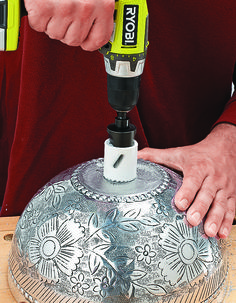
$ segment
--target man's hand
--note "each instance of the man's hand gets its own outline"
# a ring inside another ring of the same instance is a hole
[[[190,224],[194,226],[198,225],[206,214],[204,226],[205,233],[212,238],[217,234],[222,238],[227,237],[230,232],[235,214],[236,194],[236,126],[228,124],[218,124],[204,140],[194,145],[182,147],[166,149],[165,150],[146,148],[139,152],[138,157],[147,160],[158,163],[183,172],[184,177],[182,186],[177,193],[175,199],[176,207],[183,211],[187,209],[187,219]]]
[[[45,32],[50,38],[59,40],[66,44],[73,46],[80,46],[85,50],[93,51],[98,49],[108,42],[112,34],[113,28],[113,17],[115,2],[115,0],[25,0],[25,6],[28,13],[29,25],[35,30],[41,32]]]

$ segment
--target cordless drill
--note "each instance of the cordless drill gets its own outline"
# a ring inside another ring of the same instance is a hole
[[[114,123],[109,125],[107,129],[110,137],[109,142],[106,142],[104,160],[104,177],[113,181],[129,181],[134,179],[136,175],[137,157],[137,143],[134,139],[136,129],[134,125],[130,124],[127,114],[137,103],[139,94],[140,79],[143,72],[148,44],[148,12],[146,0],[115,0],[114,23],[114,30],[109,42],[99,50],[104,54],[105,66],[107,73],[107,84],[108,100],[113,109],[118,113]],[[25,9],[23,0],[0,0],[0,50],[16,50],[18,46],[19,31],[20,21],[21,17],[27,14]]]
[[[136,143],[134,139],[136,129],[134,125],[130,124],[127,114],[130,110],[134,108],[138,100],[141,75],[143,72],[148,44],[148,12],[146,0],[116,0],[115,4],[114,21],[114,29],[113,34],[110,40],[101,50],[104,56],[105,66],[107,74],[107,90],[109,103],[117,113],[117,117],[115,119],[115,123],[108,125],[109,141],[105,141],[104,177],[114,181],[129,181],[135,178],[136,172],[135,164],[137,155],[134,151]],[[121,161],[123,161],[123,166],[125,171],[122,170]]]
[[[14,51],[16,50],[18,46],[20,21],[21,17],[25,16],[27,13],[24,6],[24,2],[21,0],[0,0],[0,51]]]

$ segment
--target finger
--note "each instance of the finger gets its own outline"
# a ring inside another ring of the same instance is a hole
[[[184,153],[184,149],[182,149],[182,151],[178,148],[160,149],[148,148],[144,148],[138,152],[138,158],[141,159],[146,160],[164,165],[176,170],[183,171],[183,161],[182,161]]]
[[[47,25],[49,21],[52,17],[54,13],[54,11],[53,7],[48,4],[45,5],[44,2],[42,5],[38,5],[40,4],[36,2],[34,3],[29,3],[25,1],[26,9],[28,13],[28,21],[30,26],[35,30],[41,32],[45,32]]]
[[[220,238],[225,238],[229,236],[232,226],[235,215],[235,211],[236,199],[232,197],[227,200],[227,209],[224,216],[222,223],[219,230],[218,234]]]
[[[184,148],[177,148],[165,149],[163,150],[161,149],[145,148],[138,152],[138,158],[142,158],[142,159],[165,165],[171,168],[176,170],[183,171],[184,174],[183,183],[181,187],[177,193],[175,197],[175,203],[178,208],[183,211],[189,207],[193,200],[196,194],[200,188],[205,177],[205,176],[199,175],[199,169],[195,174],[195,171],[192,171],[192,167],[189,168],[190,172],[185,168],[186,164],[184,163],[185,157]]]
[[[98,49],[105,45],[110,39],[112,34],[113,28],[113,20],[112,18],[107,20],[101,20],[101,18],[97,19],[96,19],[89,33],[86,38],[81,45],[81,47],[85,50],[89,51],[93,51]]]
[[[73,5],[70,1],[67,7],[65,4],[65,9],[60,9],[62,10],[57,9],[57,13],[54,17],[58,20],[55,25],[59,25],[60,20],[67,25],[65,32],[62,39],[59,40],[67,45],[74,46],[80,46],[83,41],[85,40],[91,29],[93,25],[95,18],[95,4],[91,1],[87,1],[82,4],[79,1],[78,5]],[[53,26],[52,31],[57,31],[57,27]]]
[[[195,198],[200,189],[202,188],[203,192],[202,193],[204,199],[204,192],[207,196],[206,190],[207,192],[207,182],[203,185],[206,178],[204,172],[190,168],[189,171],[184,171],[183,183],[176,195],[175,198],[175,203],[177,207],[178,208],[183,211],[189,208],[189,207]]]
[[[77,21],[73,21],[68,27],[64,36],[60,41],[68,45],[73,46],[81,46],[81,45],[86,38],[90,31],[92,26],[93,26],[93,20],[89,20],[83,24],[78,21],[80,20],[75,20]]]
[[[192,177],[190,181],[188,183],[188,188],[184,187],[184,191],[186,199],[189,201],[189,200],[194,200],[191,205],[187,212],[187,219],[190,224],[194,226],[197,226],[202,220],[203,219],[214,200],[216,195],[217,190],[212,178],[208,177],[204,179],[200,174],[197,176]],[[199,187],[199,190],[195,198],[193,199],[193,192],[197,189],[195,188]],[[194,191],[191,192],[191,183],[193,187],[194,185]],[[205,180],[202,183],[201,185],[201,180]]]
[[[216,236],[220,228],[226,211],[227,203],[227,199],[223,190],[219,190],[216,194],[213,202],[207,214],[206,220],[204,224],[204,229],[207,236],[212,237]]]
[[[95,17],[93,25],[91,28],[89,33],[86,38],[81,45],[81,46],[84,50],[88,50],[91,51],[96,50],[105,45],[110,39],[113,31],[114,23],[114,18],[113,20],[115,5],[115,1],[111,0],[107,1],[103,1],[102,5],[100,5],[97,9],[95,13],[96,19]]]
[[[158,158],[158,152],[161,152],[161,150],[147,147],[148,148],[141,149],[143,150],[138,151],[138,157],[139,159],[148,160],[152,162],[158,162],[156,161]]]
[[[72,23],[72,21],[68,19],[65,18],[63,19],[55,17],[54,17],[50,19],[47,25],[45,32],[51,39],[63,40],[67,32],[69,27]]]
[[[28,13],[28,20],[30,27],[34,29],[36,31],[41,32],[45,32],[47,28],[47,24],[48,24],[51,18],[51,15],[47,14],[43,15],[39,14],[37,15]]]

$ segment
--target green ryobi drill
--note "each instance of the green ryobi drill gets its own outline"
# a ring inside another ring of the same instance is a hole
[[[107,72],[107,84],[108,100],[113,109],[118,113],[115,119],[115,123],[108,125],[107,130],[109,135],[109,139],[105,141],[104,156],[104,178],[113,182],[128,182],[136,179],[137,173],[137,155],[138,145],[134,138],[136,131],[135,126],[129,123],[127,113],[137,104],[139,93],[140,81],[144,68],[148,44],[148,12],[146,0],[115,0],[114,25],[114,29],[113,34],[110,40],[101,50],[104,56],[106,72]]]
[[[148,12],[146,0],[115,0],[114,23],[114,27],[113,34],[108,43],[100,50],[104,56],[107,75],[108,100],[113,109],[117,110],[117,118],[115,124],[108,127],[108,131],[112,141],[115,146],[129,146],[135,131],[134,126],[130,125],[126,115],[137,103],[139,92],[140,77],[143,71],[146,55],[148,43]],[[20,21],[21,17],[27,14],[25,9],[23,0],[0,0],[0,50],[7,51],[11,51],[16,50],[18,46]]]
[[[21,17],[27,14],[26,10],[25,9],[23,1],[19,0],[0,0],[0,51],[12,51],[16,50],[18,46],[20,21]]]
[[[134,139],[136,129],[134,125],[130,124],[126,114],[137,104],[139,94],[140,80],[144,67],[148,44],[148,12],[146,0],[115,0],[114,23],[114,28],[112,36],[107,44],[99,50],[104,56],[106,72],[107,72],[107,84],[108,100],[113,109],[118,113],[114,123],[109,125],[107,129],[109,136],[109,142],[105,144],[104,167],[104,177],[111,180],[118,181],[128,181],[135,179],[137,162],[137,143]],[[27,14],[25,9],[23,0],[0,0],[0,50],[8,51],[17,49],[18,44],[20,21],[21,17]]]
[[[140,79],[143,72],[148,44],[148,12],[146,0],[118,0],[115,2],[114,23],[114,29],[113,34],[109,42],[101,50],[104,56],[106,72],[107,72],[107,80],[108,100],[113,109],[117,111],[117,117],[114,124],[108,125],[108,132],[110,136],[111,143],[115,146],[120,147],[128,147],[132,145],[135,133],[135,127],[129,123],[129,120],[126,115],[137,103],[139,94]]]

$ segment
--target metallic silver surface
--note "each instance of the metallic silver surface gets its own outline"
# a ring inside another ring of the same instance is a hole
[[[132,71],[130,66],[130,62],[128,61],[117,61],[115,70],[112,69],[108,58],[104,57],[105,67],[107,73],[113,76],[120,77],[135,77],[141,75],[143,72],[145,63],[145,59],[139,60],[136,67],[135,71]]]
[[[6,39],[5,37],[6,33],[6,29],[0,28],[0,51],[4,51],[6,47],[5,43]]]
[[[174,205],[174,197],[182,181],[180,176],[168,169],[146,161],[138,160],[137,180],[125,183],[112,183],[103,178],[103,158],[88,162],[65,171],[53,179],[34,196],[21,216],[17,225],[9,258],[9,283],[12,291],[18,302],[24,301],[38,303],[71,303],[94,302],[141,303],[168,302],[172,303],[203,302],[223,302],[228,266],[226,247],[224,242],[215,238],[207,238],[203,231],[202,223],[197,227],[187,226],[185,214],[177,210]]]

